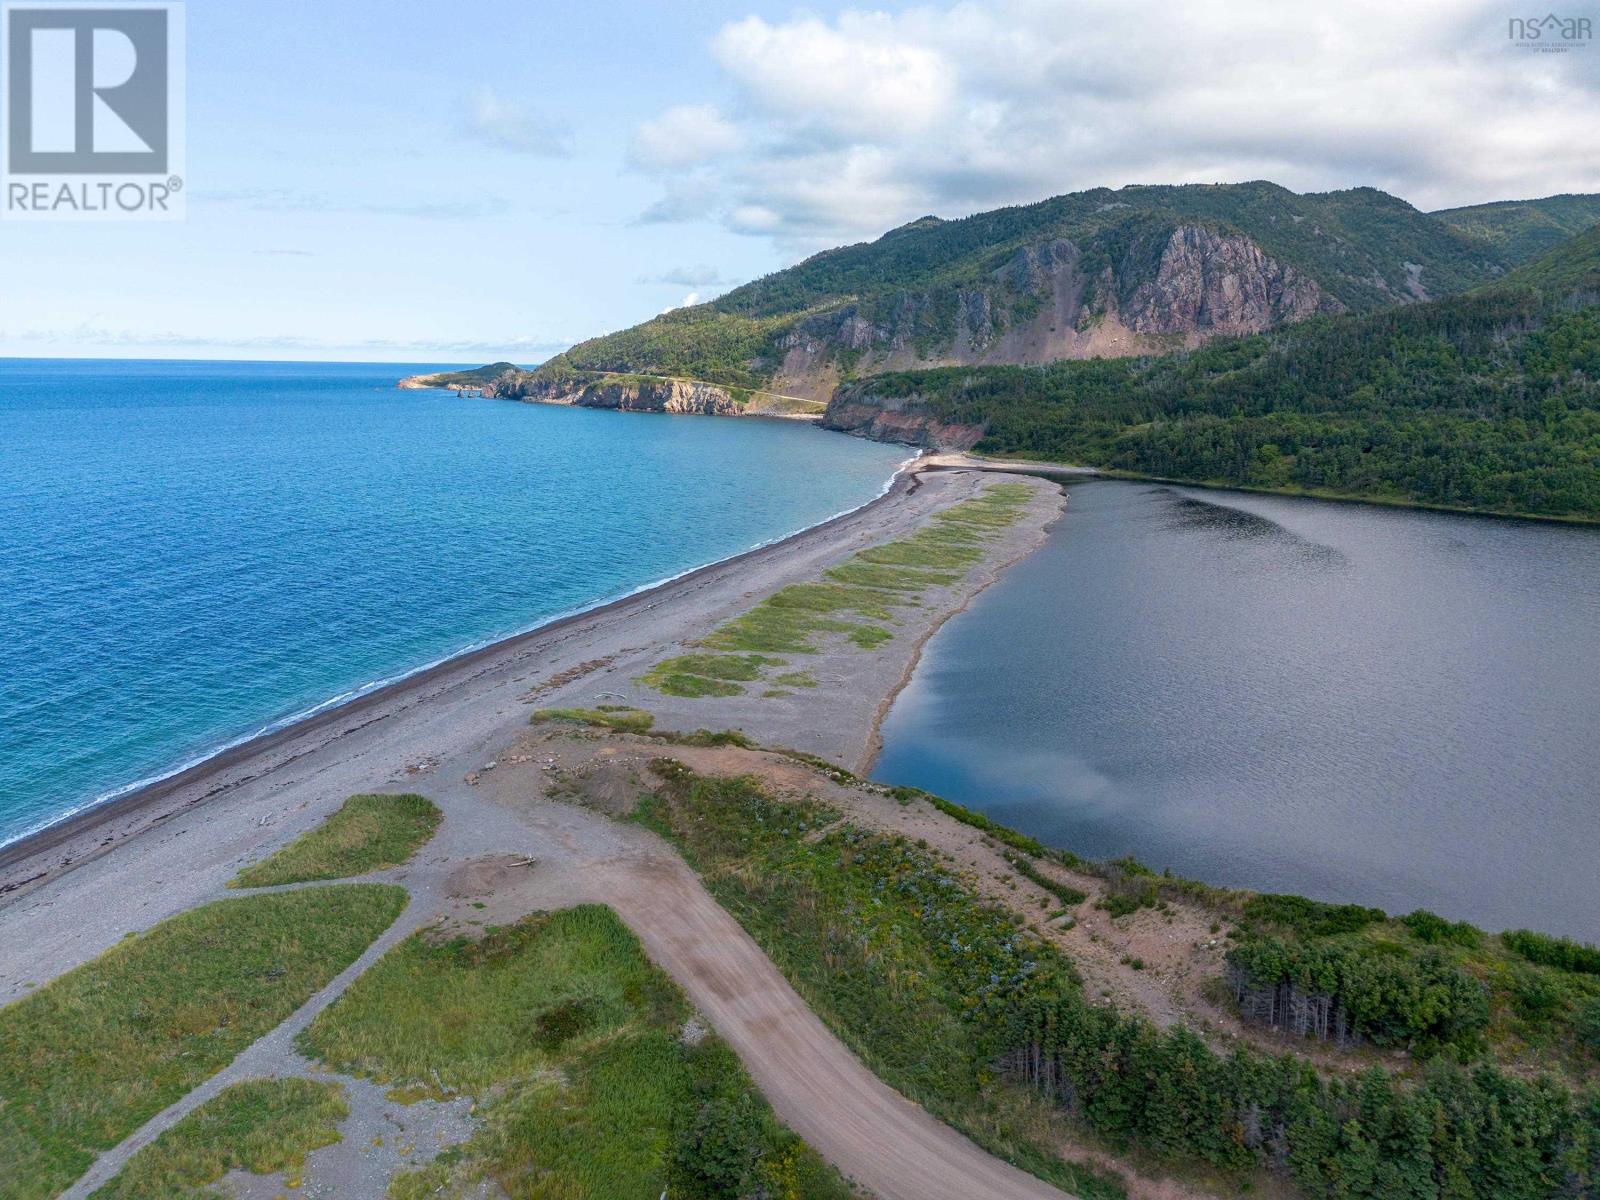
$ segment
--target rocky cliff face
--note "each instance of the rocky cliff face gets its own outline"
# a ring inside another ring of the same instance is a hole
[[[823,428],[887,442],[896,442],[931,450],[969,450],[979,441],[985,431],[983,426],[939,422],[930,415],[919,396],[884,396],[875,392],[871,380],[843,386],[836,390],[828,405],[822,421]]]
[[[573,382],[540,382],[527,372],[500,377],[486,390],[485,395],[530,401],[627,411],[727,416],[742,415],[746,406],[731,390],[710,384],[678,379],[653,379],[634,376],[607,376],[585,384]]]
[[[827,400],[843,376],[951,365],[1028,364],[1059,360],[1149,354],[1196,346],[1213,337],[1251,333],[1345,308],[1313,280],[1268,256],[1252,239],[1194,223],[1150,229],[1120,245],[1081,247],[1068,239],[1056,239],[1020,248],[981,285],[936,292],[905,292],[870,312],[852,303],[802,319],[779,340],[775,390]]]

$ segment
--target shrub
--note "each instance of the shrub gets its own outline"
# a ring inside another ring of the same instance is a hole
[[[1549,936],[1527,930],[1506,931],[1501,936],[1502,942],[1511,950],[1528,961],[1575,973],[1600,975],[1600,948],[1568,939]]]
[[[1451,945],[1474,949],[1482,943],[1483,932],[1467,922],[1451,922],[1425,909],[1419,909],[1403,917],[1401,921],[1417,939],[1431,945]]]
[[[1591,1051],[1600,1054],[1600,995],[1590,998],[1580,1006],[1574,1023],[1579,1041]]]
[[[1350,904],[1330,904],[1291,894],[1260,894],[1253,897],[1245,903],[1243,915],[1249,921],[1276,925],[1307,938],[1334,936],[1356,932],[1373,923],[1384,921],[1388,915],[1381,910]]]
[[[763,1119],[749,1091],[731,1095],[716,1095],[700,1103],[691,1120],[678,1131],[674,1141],[671,1177],[673,1194],[705,1200],[737,1200],[752,1193],[764,1139]]]

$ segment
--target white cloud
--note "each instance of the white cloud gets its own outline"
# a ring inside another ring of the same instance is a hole
[[[781,119],[792,121],[835,137],[905,135],[923,131],[939,122],[953,99],[954,80],[941,50],[920,40],[904,23],[884,13],[846,13],[832,26],[810,17],[775,25],[753,16],[724,27],[715,37],[712,48],[717,60],[757,106]]]
[[[1181,6],[1150,0],[960,0],[956,4],[773,22],[754,16],[725,25],[712,39],[712,52],[735,92],[736,129],[718,113],[721,158],[701,158],[691,180],[675,179],[646,220],[716,219],[734,231],[777,238],[794,251],[866,236],[930,211],[949,216],[1096,186],[1269,178],[1299,191],[1375,185],[1425,208],[1600,188],[1600,80],[1591,46],[1568,54],[1537,54],[1510,44],[1503,8],[1484,0],[1446,0],[1399,7],[1385,0],[1331,0],[1315,8],[1269,0],[1202,0]]]
[[[640,125],[629,151],[629,164],[646,171],[674,171],[704,163],[737,149],[741,141],[740,131],[711,105],[684,105],[668,109],[661,116]]]
[[[475,91],[470,102],[465,127],[468,136],[498,148],[518,153],[549,157],[565,157],[571,153],[570,136],[559,124],[521,104],[502,98],[491,87],[483,86]]]
[[[717,268],[704,264],[697,264],[693,266],[680,266],[655,274],[639,276],[637,282],[644,284],[661,284],[699,288],[726,287],[734,281],[724,278]]]

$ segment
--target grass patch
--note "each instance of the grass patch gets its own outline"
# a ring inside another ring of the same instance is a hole
[[[662,660],[637,681],[665,694],[691,698],[740,694],[744,689],[737,684],[759,679],[765,667],[784,665],[784,660],[759,654],[715,654],[699,652]]]
[[[733,746],[748,749],[755,748],[756,744],[748,735],[736,730],[727,730],[713,731],[702,729],[686,734],[665,733],[652,735],[672,744],[700,747],[720,747]]]
[[[931,587],[954,585],[961,577],[958,572],[946,572],[882,565],[853,559],[823,572],[825,578],[847,585],[892,591],[921,592]]]
[[[709,648],[737,652],[758,652],[776,654],[816,654],[820,648],[816,640],[819,635],[830,633],[849,635],[860,627],[859,623],[824,614],[826,610],[809,609],[803,606],[772,603],[781,596],[781,591],[743,614],[730,620],[706,638],[703,644]]]
[[[715,679],[749,682],[760,678],[764,667],[783,664],[783,660],[760,655],[721,655],[702,653],[694,653],[663,661],[654,669],[670,673],[685,673]]]
[[[1059,881],[1039,870],[1032,860],[1021,854],[1006,854],[1006,861],[1021,875],[1056,897],[1064,907],[1070,908],[1083,902],[1087,897],[1086,893],[1063,882]]]
[[[604,906],[591,905],[533,917],[474,941],[433,944],[419,934],[398,946],[315,1021],[301,1039],[303,1049],[333,1065],[421,1095],[466,1093],[479,1099],[484,1128],[459,1149],[392,1182],[389,1195],[397,1200],[418,1200],[488,1180],[511,1196],[571,1197],[743,1196],[767,1186],[767,1194],[830,1200],[851,1194],[842,1180],[773,1117],[730,1050],[712,1037],[691,1048],[678,1035],[690,1009],[671,981],[647,960],[632,933]],[[799,1186],[790,1193],[769,1185],[789,1179]]]
[[[333,886],[223,900],[180,914],[118,945],[0,1012],[0,1161],[5,1167],[0,1192],[8,1200],[33,1200],[56,1195],[86,1170],[96,1153],[110,1148],[234,1058],[243,1048],[279,1024],[356,957],[403,909],[407,894],[396,886],[366,884]]]
[[[662,662],[639,681],[666,694],[683,697],[728,696],[742,693],[742,684],[766,678],[771,667],[785,665],[781,656],[819,653],[825,637],[836,636],[865,651],[892,639],[896,609],[917,605],[927,588],[954,585],[984,554],[984,543],[1017,519],[1030,494],[1027,484],[1001,484],[936,515],[925,527],[903,540],[871,548],[824,572],[823,580],[787,586],[714,630],[701,644],[706,653],[694,653]],[[787,688],[816,686],[807,682],[786,682],[808,678],[802,671],[774,681],[760,695],[783,696]]]
[[[349,1114],[341,1089],[336,1083],[286,1078],[250,1081],[229,1087],[138,1152],[113,1181],[92,1194],[98,1200],[209,1200],[219,1194],[210,1187],[231,1170],[240,1169],[259,1175],[285,1172],[292,1180],[300,1171],[308,1152],[339,1141],[338,1125]]]
[[[594,709],[572,708],[537,709],[530,717],[530,723],[563,722],[581,724],[631,733],[647,733],[654,724],[654,716],[648,712],[619,706],[608,706]]]
[[[743,694],[744,688],[739,684],[731,681],[680,672],[654,670],[638,680],[664,694],[685,698],[723,697]]]
[[[362,875],[406,862],[433,834],[443,817],[435,804],[418,794],[368,794],[352,796],[322,824],[258,863],[245,868],[228,886],[241,889]]]

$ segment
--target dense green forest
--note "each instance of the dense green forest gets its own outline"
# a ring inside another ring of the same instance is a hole
[[[1599,230],[1571,252],[1524,269],[1516,282],[1549,287],[1500,285],[1443,301],[1313,321],[1259,336],[1218,341],[1191,352],[1154,358],[1063,362],[1041,367],[952,368],[876,376],[852,388],[856,395],[905,402],[941,421],[985,426],[980,451],[1070,461],[1151,476],[1240,486],[1300,490],[1504,512],[1600,518],[1600,311],[1594,291],[1600,242]]]

